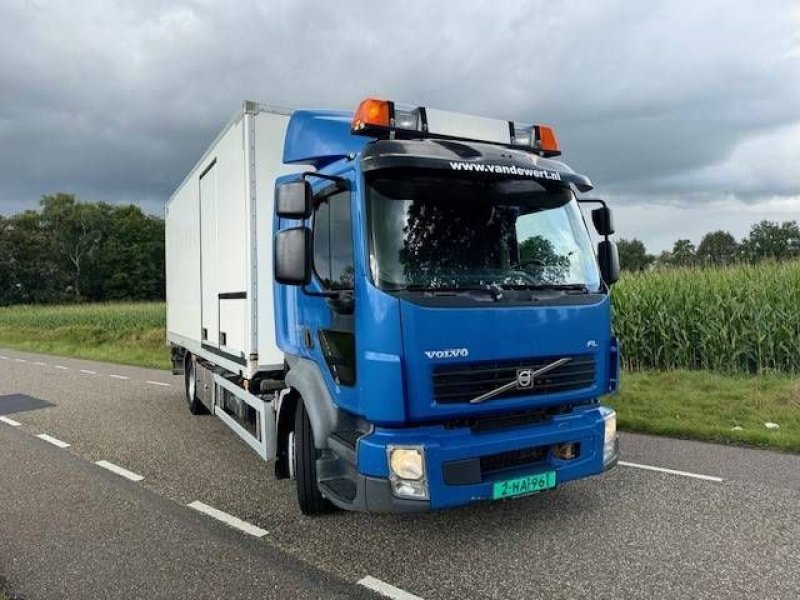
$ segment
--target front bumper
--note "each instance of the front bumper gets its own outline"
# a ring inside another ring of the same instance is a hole
[[[594,405],[587,407],[578,407],[571,413],[554,417],[546,423],[491,432],[476,433],[467,427],[448,429],[440,425],[401,429],[378,428],[359,440],[357,455],[359,502],[353,508],[378,512],[413,512],[442,509],[492,499],[493,482],[546,471],[555,471],[557,484],[596,475],[613,467],[617,462],[618,438],[615,442],[614,456],[603,459],[604,427],[603,409]],[[395,497],[391,490],[386,448],[391,445],[424,447],[426,473],[429,492],[429,500],[414,500]],[[556,457],[552,448],[565,443],[579,444],[578,456],[569,460]],[[497,460],[505,457],[517,457],[506,466]],[[517,465],[520,456],[532,459]]]

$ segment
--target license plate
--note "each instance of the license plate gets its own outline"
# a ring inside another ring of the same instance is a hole
[[[554,488],[556,484],[556,471],[548,471],[541,473],[513,479],[496,482],[493,485],[493,499],[498,499],[511,497],[534,493],[544,490]]]

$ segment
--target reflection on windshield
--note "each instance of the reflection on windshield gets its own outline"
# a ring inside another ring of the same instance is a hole
[[[372,242],[371,266],[374,282],[385,289],[426,288],[463,288],[492,285],[506,287],[584,286],[591,291],[599,288],[599,277],[592,248],[575,201],[570,191],[564,189],[548,191],[536,182],[519,180],[487,181],[425,176],[417,172],[412,176],[376,177],[370,182],[369,209]]]

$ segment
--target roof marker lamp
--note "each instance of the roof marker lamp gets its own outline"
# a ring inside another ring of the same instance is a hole
[[[425,473],[424,449],[420,446],[389,446],[387,450],[390,473],[390,481],[393,494],[397,497],[413,499],[428,499],[428,486]]]
[[[373,98],[367,98],[361,102],[357,109],[352,122],[352,130],[355,132],[371,127],[388,128],[390,124],[392,108],[390,102]]]
[[[513,123],[514,140],[511,145],[533,150],[543,157],[551,157],[560,155],[561,153],[555,133],[552,127],[545,125],[534,125],[518,123]]]
[[[372,98],[368,98],[361,102],[355,113],[351,126],[352,133],[369,133],[377,131],[401,130],[412,131],[420,131],[424,130],[421,107],[399,104],[389,101]]]

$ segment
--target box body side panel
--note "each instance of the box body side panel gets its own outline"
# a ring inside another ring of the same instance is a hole
[[[167,331],[169,340],[182,345],[191,344],[193,352],[202,347],[220,350],[236,359],[243,359],[251,352],[247,311],[241,304],[249,302],[247,273],[250,265],[250,254],[248,250],[249,204],[243,118],[241,114],[230,123],[172,196],[166,210]]]
[[[173,342],[176,335],[199,342],[201,325],[200,247],[199,186],[199,178],[195,177],[189,179],[176,191],[166,209],[165,216],[167,326],[168,339]]]
[[[231,297],[247,297],[247,276],[250,258],[247,246],[248,214],[249,202],[247,180],[247,155],[244,136],[245,120],[241,119],[218,142],[214,155],[217,184],[214,220],[216,239],[210,237],[207,244],[203,236],[201,253],[204,295],[213,299],[213,306],[209,308],[208,322],[216,326],[213,332],[209,331],[208,343],[240,358],[246,358],[251,352],[246,311],[225,309],[223,322],[223,304],[230,304]],[[206,322],[206,310],[204,305],[203,317]],[[201,184],[201,203],[204,201]]]

